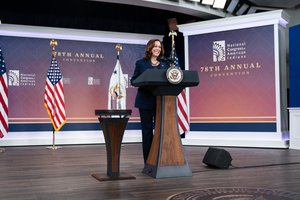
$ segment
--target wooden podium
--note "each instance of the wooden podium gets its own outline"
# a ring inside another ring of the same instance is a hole
[[[177,119],[177,115],[176,96],[186,87],[190,87],[197,86],[199,83],[198,73],[195,71],[183,71],[184,75],[182,82],[176,85],[169,83],[166,77],[166,70],[148,69],[135,80],[133,81],[132,85],[138,87],[144,87],[152,92],[157,97],[156,116],[154,135],[150,151],[143,173],[155,178],[175,177],[186,176],[191,176],[192,173],[186,160],[182,146]]]
[[[122,140],[127,123],[129,119],[128,115],[131,115],[132,110],[95,110],[95,114],[99,117],[99,121],[103,130],[106,145],[107,161],[107,173],[96,173],[92,174],[93,177],[100,181],[116,180],[127,179],[135,179],[135,177],[123,172],[124,173],[120,173],[120,156]]]

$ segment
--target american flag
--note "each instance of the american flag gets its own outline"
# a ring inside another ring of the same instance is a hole
[[[177,113],[179,130],[181,134],[184,133],[189,130],[189,121],[187,105],[186,96],[185,90],[183,90],[177,97]],[[174,66],[176,67],[180,67],[179,64],[178,58],[176,53],[175,46],[174,48]]]
[[[6,68],[2,52],[1,47],[0,50],[0,92],[0,122],[1,120],[0,129],[0,138],[3,138],[8,132],[8,92],[7,77]]]
[[[51,64],[48,71],[46,80],[45,93],[44,100],[44,104],[48,113],[53,126],[54,130],[57,131],[63,126],[66,121],[65,109],[64,94],[62,75],[59,68],[57,61],[53,55],[52,57]]]

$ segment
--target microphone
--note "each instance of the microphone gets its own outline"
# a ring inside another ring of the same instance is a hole
[[[172,62],[171,58],[162,57],[161,60],[166,61],[164,62],[171,63]]]
[[[167,68],[171,66],[172,62],[171,59],[164,57],[162,57],[161,60],[165,62],[167,66]]]

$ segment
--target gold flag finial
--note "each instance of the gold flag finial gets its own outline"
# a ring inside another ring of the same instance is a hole
[[[177,33],[176,32],[172,30],[169,34],[169,36],[171,36],[172,41],[171,46],[172,44],[171,49],[171,59],[172,63],[171,64],[173,68],[174,66],[174,61],[175,57],[174,53],[175,47],[175,43],[174,36],[177,36]]]
[[[58,44],[59,43],[55,40],[53,38],[50,42],[50,46],[52,47],[52,56],[55,57],[56,57],[56,53],[55,49]]]
[[[117,54],[118,56],[121,50],[122,50],[122,46],[119,44],[118,43],[115,47],[116,52],[117,50]]]

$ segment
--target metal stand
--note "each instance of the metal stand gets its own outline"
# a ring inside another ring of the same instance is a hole
[[[56,150],[61,148],[63,148],[59,146],[55,146],[55,131],[53,127],[53,141],[52,146],[48,147],[46,147],[47,149]]]

